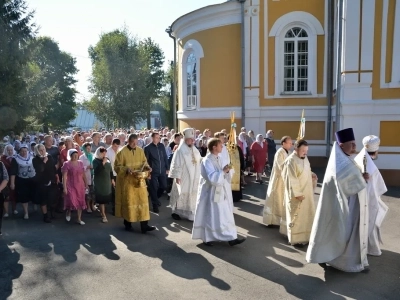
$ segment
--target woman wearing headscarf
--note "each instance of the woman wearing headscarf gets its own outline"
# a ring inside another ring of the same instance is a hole
[[[19,213],[16,209],[16,201],[15,190],[11,190],[10,187],[10,181],[8,181],[8,183],[7,187],[3,190],[4,202],[4,217],[8,217],[9,216],[8,211],[9,213],[9,203],[11,202],[13,212],[15,215]],[[3,154],[1,157],[1,161],[6,169],[8,174],[10,174],[11,168],[11,163],[13,158],[16,154],[12,145],[8,144],[10,145],[5,146]]]
[[[64,143],[64,150],[63,148],[60,152],[60,165],[62,165],[68,160],[67,155],[68,157],[68,151],[71,149],[75,149],[80,157],[81,153],[81,149],[80,151],[79,147],[75,147],[72,137],[66,137]]]
[[[32,161],[34,169],[36,174],[34,180],[36,184],[36,192],[35,196],[34,203],[40,205],[43,215],[43,221],[46,223],[51,223],[51,219],[48,213],[48,208],[51,208],[52,206],[51,202],[54,198],[53,188],[52,183],[56,183],[56,171],[55,164],[51,156],[47,154],[45,146],[41,144],[35,145],[35,156]]]
[[[33,180],[35,176],[35,170],[32,163],[33,157],[29,152],[27,144],[22,144],[19,154],[15,155],[12,160],[11,164],[10,177],[10,189],[16,191],[16,198],[17,202],[22,203],[24,211],[24,219],[29,219],[28,208],[28,204],[32,199],[35,194],[35,186]]]
[[[92,152],[91,154],[91,144],[89,143],[84,143],[82,147],[83,153],[79,158],[79,160],[83,163],[85,176],[86,176],[86,181],[89,187],[89,191],[85,194],[87,209],[87,213],[91,213],[96,210],[96,209],[94,205],[94,196],[92,180],[93,178],[93,163],[94,157]]]
[[[71,211],[77,210],[77,223],[81,225],[85,225],[81,218],[82,214],[82,210],[86,209],[85,192],[85,188],[88,189],[88,186],[84,172],[84,167],[82,162],[78,160],[79,155],[77,149],[68,149],[67,161],[63,165],[62,169],[63,179],[64,204],[64,208],[66,211],[66,219],[68,223],[71,219]]]
[[[250,146],[252,145],[248,145],[245,132],[241,132],[239,135],[239,139],[238,144],[242,151],[245,159],[245,170],[246,168],[249,172],[252,165],[252,161],[250,153]],[[249,174],[250,176],[250,171]]]
[[[113,177],[113,173],[111,164],[108,158],[106,157],[107,151],[104,147],[100,146],[95,153],[95,159],[93,160],[94,178],[94,190],[96,202],[99,204],[100,211],[103,224],[108,222],[105,211],[105,205],[111,202],[112,198],[112,186],[115,186],[115,182]]]
[[[251,152],[253,164],[253,167],[256,173],[256,182],[263,183],[262,179],[262,175],[264,172],[265,167],[268,155],[268,145],[261,134],[256,135],[256,140],[251,146]]]

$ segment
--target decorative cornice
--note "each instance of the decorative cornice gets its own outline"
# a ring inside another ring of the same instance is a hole
[[[180,40],[193,33],[212,28],[235,24],[239,24],[241,21],[241,6],[236,0],[215,5],[213,5],[201,8],[178,18],[172,25],[173,36]]]

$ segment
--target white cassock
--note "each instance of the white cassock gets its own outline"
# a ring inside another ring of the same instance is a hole
[[[306,260],[311,263],[327,263],[337,269],[347,272],[359,272],[368,266],[367,254],[368,234],[368,213],[366,193],[366,183],[362,175],[362,171],[354,161],[342,151],[336,142],[335,142],[331,153],[323,182],[306,257]]]
[[[170,178],[174,178],[170,198],[170,205],[173,213],[175,213],[182,217],[186,218],[193,221],[194,219],[198,189],[200,178],[200,169],[202,157],[196,147],[189,147],[183,140],[173,155],[173,156],[170,168],[169,175]],[[177,184],[175,179],[181,179],[181,183]]]
[[[192,239],[200,239],[204,242],[223,241],[231,241],[237,239],[237,232],[233,212],[233,203],[230,179],[230,174],[224,173],[221,158],[210,153],[202,160],[201,167],[201,175],[196,207],[192,236]]]
[[[285,189],[283,180],[282,173],[283,166],[285,161],[288,156],[288,152],[283,148],[281,148],[276,152],[270,179],[268,186],[266,198],[265,205],[263,213],[263,223],[267,225],[280,225],[281,221],[286,224],[286,219],[284,211],[284,193]]]
[[[368,234],[368,255],[379,256],[382,254],[380,247],[380,243],[382,243],[380,232],[380,228],[388,210],[388,208],[385,203],[381,199],[382,195],[387,192],[387,188],[381,175],[378,169],[365,148],[363,148],[354,160],[362,170],[364,168],[363,161],[365,155],[367,162],[367,172],[370,177],[367,184],[367,195],[369,211]]]
[[[310,236],[315,213],[314,195],[313,188],[311,167],[307,157],[303,159],[299,158],[296,153],[291,153],[285,161],[282,174],[284,183],[285,192],[284,196],[285,202],[286,224],[281,224],[280,229],[280,233],[288,236],[288,240],[291,245],[308,243]],[[304,200],[300,201],[295,198],[300,196],[304,196]]]

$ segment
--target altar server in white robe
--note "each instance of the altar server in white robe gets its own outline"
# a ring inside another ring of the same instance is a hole
[[[367,195],[369,211],[368,238],[368,255],[379,256],[382,254],[380,247],[381,239],[380,228],[388,210],[388,208],[385,203],[381,199],[382,195],[387,192],[387,188],[381,175],[373,160],[378,159],[378,151],[380,143],[380,138],[374,135],[370,135],[365,137],[362,141],[364,147],[355,158],[355,162],[358,164],[359,168],[364,168],[364,162],[366,159],[366,171],[369,175],[369,179],[367,185]]]
[[[292,139],[288,136],[284,136],[281,140],[282,147],[276,152],[269,182],[267,192],[264,210],[263,213],[263,223],[269,227],[280,226],[282,221],[286,227],[286,215],[284,207],[284,200],[285,188],[283,179],[282,174],[284,163],[288,156],[289,152],[292,147]]]
[[[169,177],[174,179],[170,197],[170,206],[172,210],[172,216],[174,220],[179,220],[183,217],[192,221],[194,220],[194,216],[196,205],[197,195],[200,177],[201,156],[194,144],[195,131],[191,128],[183,129],[183,136],[184,138],[177,149],[174,153],[171,164],[169,173]]]
[[[232,246],[243,243],[245,239],[238,239],[236,227],[233,212],[233,204],[230,177],[230,168],[228,164],[223,165],[219,156],[222,150],[222,142],[216,138],[208,140],[208,146],[209,152],[206,157],[202,160],[201,167],[201,174],[199,190],[197,198],[196,208],[192,235],[192,239],[201,239],[205,245],[212,246],[214,241],[227,241]]]
[[[311,231],[315,213],[314,195],[313,188],[313,177],[316,176],[311,170],[310,164],[307,157],[308,147],[307,141],[301,139],[296,141],[294,151],[285,161],[283,171],[283,177],[285,192],[285,201],[286,225],[281,223],[280,230],[282,234],[287,235],[289,243],[300,247],[308,243]]]
[[[319,263],[325,270],[330,266],[346,272],[361,272],[368,266],[367,254],[368,234],[368,204],[366,194],[366,188],[369,175],[363,172],[350,156],[356,152],[356,145],[353,130],[349,128],[336,132],[336,139],[328,163],[317,208],[306,258],[309,263]]]

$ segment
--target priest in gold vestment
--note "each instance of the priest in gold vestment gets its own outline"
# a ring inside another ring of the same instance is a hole
[[[310,164],[307,157],[308,148],[308,144],[305,140],[301,139],[296,142],[294,152],[286,159],[283,170],[283,177],[285,189],[285,197],[286,227],[282,223],[280,232],[288,236],[288,240],[291,245],[301,246],[308,243],[310,236],[315,213],[315,208],[313,186],[313,180],[317,176],[311,170]]]
[[[286,220],[284,204],[284,200],[285,188],[283,179],[282,174],[284,163],[287,158],[289,154],[289,151],[292,147],[292,139],[288,136],[284,136],[281,140],[282,147],[275,153],[275,156],[271,174],[268,186],[265,205],[263,213],[263,223],[269,227],[280,226],[281,224],[286,227]]]
[[[148,164],[143,150],[139,147],[137,147],[138,136],[135,134],[131,134],[128,139],[128,144],[125,146],[117,153],[114,164],[114,169],[117,174],[116,187],[115,216],[124,219],[124,223],[126,231],[133,231],[131,223],[134,222],[140,222],[142,233],[155,230],[155,227],[149,226],[147,221],[150,219],[148,193],[145,181],[146,178],[138,178],[145,173],[140,171],[152,171]]]

